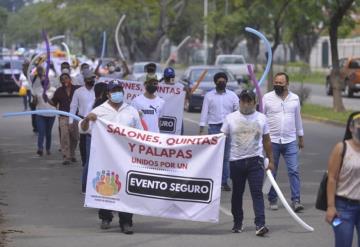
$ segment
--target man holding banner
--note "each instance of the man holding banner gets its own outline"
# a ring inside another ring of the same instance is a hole
[[[123,101],[124,97],[124,92],[122,83],[118,80],[111,80],[108,85],[108,96],[109,100],[92,110],[86,117],[86,118],[79,123],[79,128],[81,133],[91,133],[92,127],[92,122],[90,125],[90,121],[95,122],[99,116],[100,118],[110,121],[114,123],[123,125],[138,129],[143,129],[140,120],[139,115],[136,109]],[[122,232],[126,234],[132,234],[133,232],[132,228],[133,224],[132,219],[133,214],[128,213],[124,212],[119,212],[119,221],[120,227]],[[106,229],[110,228],[110,223],[113,217],[111,210],[101,209],[99,211],[99,217],[102,221],[101,225],[101,229]]]
[[[234,233],[242,232],[243,228],[243,196],[246,180],[248,181],[253,202],[253,207],[255,216],[256,236],[263,236],[269,231],[265,224],[264,202],[262,190],[264,171],[263,162],[264,164],[263,150],[264,148],[269,161],[268,169],[273,170],[273,158],[269,130],[265,115],[256,111],[256,96],[254,92],[250,90],[243,90],[240,95],[240,111],[236,111],[227,115],[221,128],[222,132],[231,137],[230,160],[230,175],[233,185],[233,189],[231,203],[231,210],[233,215],[234,225],[232,229]]]

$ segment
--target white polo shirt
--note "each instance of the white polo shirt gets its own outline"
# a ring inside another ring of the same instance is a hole
[[[95,97],[94,88],[93,86],[90,90],[83,86],[74,91],[73,97],[70,106],[70,113],[75,114],[78,110],[78,115],[85,117],[86,116],[90,113],[93,107],[94,101],[95,103]],[[69,124],[73,123],[73,118],[69,118]]]

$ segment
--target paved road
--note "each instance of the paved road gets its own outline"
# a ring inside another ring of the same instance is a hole
[[[52,156],[37,157],[35,145],[36,138],[31,131],[29,117],[19,117],[6,119],[0,118],[0,211],[4,214],[5,222],[0,225],[1,231],[6,237],[6,245],[12,247],[63,247],[84,246],[88,247],[97,246],[205,246],[264,246],[268,247],[309,246],[333,246],[333,237],[331,228],[324,223],[324,214],[314,209],[315,194],[331,148],[343,136],[343,128],[305,121],[305,140],[306,148],[300,155],[302,183],[302,200],[306,209],[300,216],[309,224],[315,228],[315,232],[309,233],[304,230],[291,219],[283,207],[277,212],[266,210],[267,223],[270,229],[270,234],[264,238],[256,237],[254,232],[252,204],[248,189],[244,198],[245,218],[245,232],[238,234],[231,233],[232,219],[230,212],[230,203],[231,193],[222,193],[220,216],[220,222],[216,224],[193,222],[159,218],[139,216],[134,217],[136,234],[129,236],[121,234],[115,219],[110,230],[106,231],[99,230],[99,221],[97,217],[97,210],[83,207],[83,196],[80,192],[80,184],[81,168],[80,163],[65,166],[61,165],[61,155],[57,150],[59,146],[57,135],[57,125],[53,131],[54,142]],[[9,111],[21,111],[21,99],[14,97],[0,97],[0,114]],[[199,118],[199,113],[185,113],[185,127],[186,133],[192,135],[197,133],[198,129],[197,123]],[[279,184],[285,194],[289,198],[288,182],[285,168],[281,166]]]

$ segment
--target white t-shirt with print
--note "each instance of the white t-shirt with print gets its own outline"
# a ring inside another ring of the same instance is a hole
[[[222,126],[221,131],[231,137],[230,161],[233,161],[252,157],[259,156],[263,157],[263,135],[269,134],[269,129],[265,115],[257,111],[249,115],[245,115],[237,111],[232,113],[231,113],[226,116]]]
[[[162,114],[163,107],[165,102],[163,99],[158,96],[157,96],[153,99],[149,99],[147,98],[143,95],[139,95],[131,102],[132,106],[136,108],[138,111],[142,113],[142,117],[143,119],[146,123],[148,127],[148,131],[153,132],[159,133],[160,132],[159,127],[159,119]]]

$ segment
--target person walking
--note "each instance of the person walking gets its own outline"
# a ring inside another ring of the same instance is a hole
[[[134,98],[132,102],[132,106],[139,111],[148,128],[148,131],[153,132],[160,133],[159,124],[159,119],[162,115],[162,111],[165,101],[161,98],[155,94],[157,90],[158,83],[157,79],[152,78],[144,82],[145,88],[145,93]]]
[[[327,199],[326,221],[332,225],[335,237],[335,247],[352,247],[354,229],[356,230],[358,239],[358,246],[360,246],[360,174],[360,111],[352,113],[349,117],[344,139],[343,141],[336,144],[330,155],[328,165]]]
[[[274,159],[275,168],[273,174],[275,179],[279,163],[280,155],[282,155],[285,161],[287,167],[290,184],[292,207],[295,212],[301,212],[304,208],[300,200],[300,180],[298,158],[298,150],[304,148],[304,132],[302,124],[300,104],[299,97],[289,90],[289,77],[285,72],[281,72],[274,75],[273,86],[274,90],[263,95],[264,113],[268,119]],[[277,198],[277,194],[272,186],[268,195],[268,198],[271,210],[278,210]]]
[[[72,162],[76,162],[75,153],[76,148],[78,141],[78,136],[79,134],[77,125],[77,121],[70,125],[69,122],[69,117],[65,116],[59,116],[60,135],[61,135],[60,141],[61,147],[61,151],[63,155],[63,165],[68,165]],[[54,94],[49,103],[54,106],[61,111],[70,112],[70,106],[74,92],[79,87],[72,85],[72,81],[69,74],[64,73],[60,75],[60,81],[62,86],[57,89]]]
[[[237,95],[233,91],[226,89],[226,87],[228,80],[226,73],[222,72],[217,72],[214,76],[215,89],[212,90],[206,93],[204,99],[201,111],[200,124],[200,128],[199,133],[200,135],[204,134],[205,125],[208,124],[208,134],[216,134],[220,133],[220,130],[224,120],[227,115],[238,110],[239,108],[239,101]],[[225,147],[223,164],[222,179],[222,191],[231,191],[229,184],[228,186],[229,172],[229,156],[230,142],[231,136],[226,139]]]
[[[139,114],[137,110],[133,107],[129,105],[124,102],[124,92],[122,83],[118,80],[111,80],[108,85],[108,96],[109,100],[92,110],[79,124],[80,132],[85,133],[91,133],[92,126],[92,122],[96,121],[98,117],[100,117],[111,122],[142,130],[143,129],[140,120]],[[125,212],[119,212],[119,224],[122,232],[126,234],[133,234],[133,222],[132,220],[133,214]],[[100,227],[102,229],[110,229],[110,224],[113,218],[112,211],[104,209],[100,209],[98,213],[99,217],[102,221]]]
[[[95,100],[95,96],[94,89],[96,75],[90,70],[83,71],[84,83],[85,85],[80,87],[74,91],[70,106],[70,113],[75,115],[76,113],[79,117],[83,118],[88,115],[92,109]],[[80,134],[79,146],[82,165],[84,168],[86,161],[86,134]],[[69,118],[69,125],[72,125],[74,121],[73,118]]]
[[[264,149],[269,161],[268,169],[273,169],[273,159],[268,125],[265,115],[256,111],[256,96],[254,92],[250,90],[243,90],[240,95],[240,110],[234,112],[227,115],[224,120],[221,128],[221,132],[225,133],[227,137],[231,136],[230,153],[230,176],[232,181],[233,187],[231,203],[231,210],[233,217],[234,225],[231,232],[238,233],[243,231],[243,196],[246,180],[248,181],[254,209],[255,218],[254,222],[256,227],[256,236],[263,236],[269,231],[265,224],[264,200],[262,192],[262,188],[264,175],[264,162],[263,151]]]

